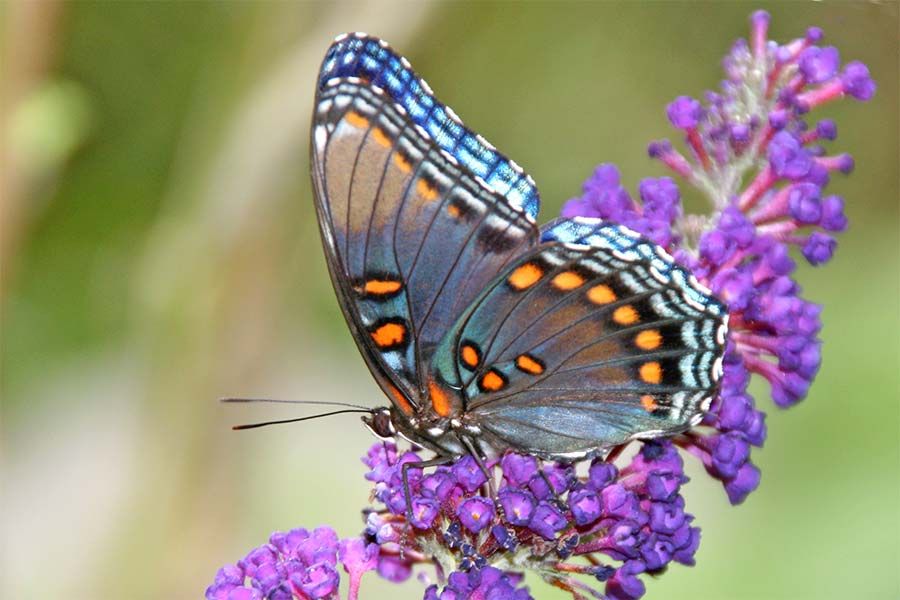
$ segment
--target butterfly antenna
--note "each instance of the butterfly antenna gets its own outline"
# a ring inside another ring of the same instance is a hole
[[[359,405],[348,403],[329,401],[313,401],[291,400],[264,398],[221,398],[219,402],[226,403],[269,403],[292,404],[308,405],[327,406],[339,406],[363,410],[367,412],[372,411],[369,408]]]
[[[348,409],[335,411],[292,419],[270,421],[248,424],[236,425],[231,428],[234,430],[244,430],[257,428],[271,425],[292,423],[315,419],[334,415],[352,413],[373,413],[371,409],[360,408],[356,409]]]

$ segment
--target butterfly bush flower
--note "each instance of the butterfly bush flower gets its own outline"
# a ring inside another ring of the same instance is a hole
[[[332,528],[320,527],[312,531],[301,528],[272,534],[269,543],[254,549],[236,564],[222,567],[205,593],[208,600],[290,600],[294,598],[305,600],[334,600],[338,598],[339,579],[338,562],[349,576],[348,600],[357,599],[361,575],[366,572],[375,569],[378,563],[379,547],[375,544],[368,544],[359,537],[340,540]]]
[[[640,202],[635,202],[621,185],[615,167],[602,164],[584,186],[584,194],[566,203],[562,214],[603,217],[627,225],[666,248],[729,306],[731,331],[721,392],[700,428],[674,441],[699,458],[711,475],[721,480],[732,503],[739,503],[759,484],[760,472],[749,460],[750,446],[761,446],[766,436],[764,416],[746,390],[752,373],[767,379],[775,405],[787,408],[805,397],[820,365],[820,306],[805,299],[794,275],[796,266],[791,247],[815,267],[829,262],[837,246],[834,235],[847,229],[843,198],[825,193],[831,176],[852,171],[855,162],[848,154],[829,155],[822,144],[837,138],[836,124],[830,120],[812,121],[810,112],[821,104],[844,97],[868,101],[876,89],[864,64],[852,61],[841,68],[837,48],[817,46],[823,32],[813,27],[801,38],[780,46],[766,39],[769,15],[758,11],[751,19],[751,41],[735,43],[723,62],[726,77],[718,92],[706,92],[703,103],[687,96],[678,97],[666,109],[671,125],[682,131],[687,153],[679,153],[667,139],[651,143],[648,152],[708,198],[713,208],[712,216],[683,215],[676,183],[668,178],[646,179],[639,184]]]
[[[751,461],[751,447],[761,447],[766,438],[765,416],[747,390],[752,375],[764,377],[775,405],[788,408],[806,396],[821,363],[821,307],[804,298],[795,274],[797,256],[817,267],[827,263],[836,251],[835,235],[848,228],[843,199],[825,192],[831,177],[851,172],[855,163],[848,154],[830,154],[824,146],[838,135],[834,121],[811,118],[816,107],[841,98],[870,100],[876,88],[866,66],[856,61],[841,66],[838,49],[820,45],[823,31],[811,27],[803,37],[780,45],[767,39],[768,13],[752,14],[749,40],[737,40],[723,61],[725,76],[718,91],[704,93],[702,100],[682,95],[669,104],[665,114],[684,140],[684,151],[665,139],[651,143],[647,152],[710,201],[710,215],[685,214],[678,182],[668,177],[643,179],[635,197],[626,190],[614,165],[601,164],[584,184],[582,194],[564,204],[563,217],[596,217],[623,224],[665,248],[728,306],[730,331],[720,392],[699,427],[669,439],[633,443],[579,469],[509,453],[486,464],[494,485],[470,456],[430,470],[409,468],[409,495],[402,482],[402,465],[428,459],[415,448],[403,452],[393,443],[375,443],[364,458],[374,490],[362,537],[341,541],[327,528],[279,533],[236,564],[222,568],[207,592],[208,600],[338,598],[338,562],[349,575],[349,598],[357,597],[360,576],[369,569],[396,583],[410,578],[418,565],[433,565],[436,582],[425,590],[425,599],[530,599],[521,574],[529,571],[578,598],[593,597],[634,600],[644,595],[643,576],[661,574],[673,563],[692,565],[701,536],[679,490],[686,481],[681,453],[698,458],[711,476],[721,481],[732,504],[741,503],[760,483],[760,471]]]
[[[487,481],[472,457],[463,457],[450,466],[440,466],[428,473],[412,467],[409,472],[412,521],[407,520],[402,475],[403,464],[419,462],[423,457],[411,450],[400,455],[394,443],[375,443],[364,460],[370,470],[365,476],[373,482],[377,507],[367,513],[365,540],[380,547],[378,571],[396,581],[410,576],[416,563],[436,564],[439,573],[450,573],[447,586],[440,594],[435,586],[430,587],[425,598],[530,598],[527,591],[511,573],[501,578],[496,569],[512,572],[533,571],[579,598],[594,592],[577,574],[605,584],[607,598],[640,598],[644,589],[639,573],[661,573],[671,562],[692,565],[700,537],[699,529],[692,526],[693,516],[685,512],[680,487],[686,480],[682,459],[672,441],[646,442],[625,467],[619,467],[610,460],[595,460],[582,475],[571,465],[542,464],[532,456],[508,453],[486,466],[500,478],[496,503],[484,491]]]

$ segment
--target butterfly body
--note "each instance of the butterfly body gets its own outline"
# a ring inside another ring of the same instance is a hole
[[[312,129],[312,171],[318,217],[331,278],[347,322],[363,356],[392,405],[363,419],[378,436],[400,435],[447,458],[467,453],[485,455],[514,450],[560,461],[603,455],[611,448],[632,439],[674,434],[698,422],[718,388],[727,322],[725,307],[662,250],[627,228],[593,219],[559,220],[537,228],[538,192],[528,175],[460,121],[384,42],[361,34],[339,37],[328,51],[319,78]]]

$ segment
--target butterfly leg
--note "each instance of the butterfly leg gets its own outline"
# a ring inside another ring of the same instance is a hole
[[[413,515],[412,506],[412,496],[410,490],[408,475],[409,469],[415,468],[419,468],[423,469],[432,466],[437,466],[446,464],[452,460],[452,456],[443,456],[439,455],[432,459],[425,461],[404,463],[401,467],[401,471],[404,494],[404,499],[406,507],[406,514],[407,522],[412,526]]]
[[[461,436],[460,439],[475,461],[479,468],[485,476],[487,481],[490,497],[494,504],[497,516],[499,521],[503,520],[505,516],[502,506],[499,501],[495,485],[493,473],[487,467],[483,459],[476,449],[475,446],[470,439]]]
[[[559,495],[557,494],[553,485],[546,473],[544,468],[545,464],[542,459],[538,458],[539,474],[547,486],[550,494],[553,498],[556,507],[563,511],[567,510],[567,507]]]
[[[476,449],[473,443],[467,437],[460,437],[461,440],[481,471],[486,477],[491,498],[496,502],[497,496],[493,475],[486,466],[483,459]]]

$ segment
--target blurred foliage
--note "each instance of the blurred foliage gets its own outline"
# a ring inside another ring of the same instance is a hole
[[[735,38],[746,35],[746,19],[757,4],[731,3],[93,3],[20,2],[5,5],[2,353],[4,534],[2,577],[12,597],[198,597],[218,567],[263,541],[271,530],[328,522],[346,536],[358,530],[367,491],[358,458],[371,440],[354,419],[240,435],[227,432],[227,423],[281,417],[269,408],[226,412],[212,401],[219,394],[383,402],[344,326],[324,268],[308,183],[307,129],[316,69],[330,38],[342,31],[365,30],[389,39],[466,122],[527,168],[541,187],[546,220],[600,161],[617,163],[629,187],[662,169],[645,157],[646,141],[671,134],[662,109],[675,94],[698,94],[718,81],[721,56]],[[805,267],[800,275],[810,298],[825,304],[824,369],[807,402],[788,413],[769,412],[770,441],[760,455],[763,487],[740,508],[728,507],[722,492],[696,469],[687,500],[705,534],[696,569],[675,569],[651,587],[650,598],[789,598],[898,597],[900,479],[898,349],[900,278],[898,226],[898,4],[886,3],[771,4],[773,38],[786,40],[817,24],[845,58],[867,62],[880,87],[869,105],[846,101],[822,111],[838,121],[840,135],[833,147],[856,156],[856,173],[833,181],[831,190],[845,196],[852,225],[833,264],[821,271]],[[366,597],[421,597],[417,582],[397,588],[371,579]],[[541,598],[559,596],[534,582]]]

